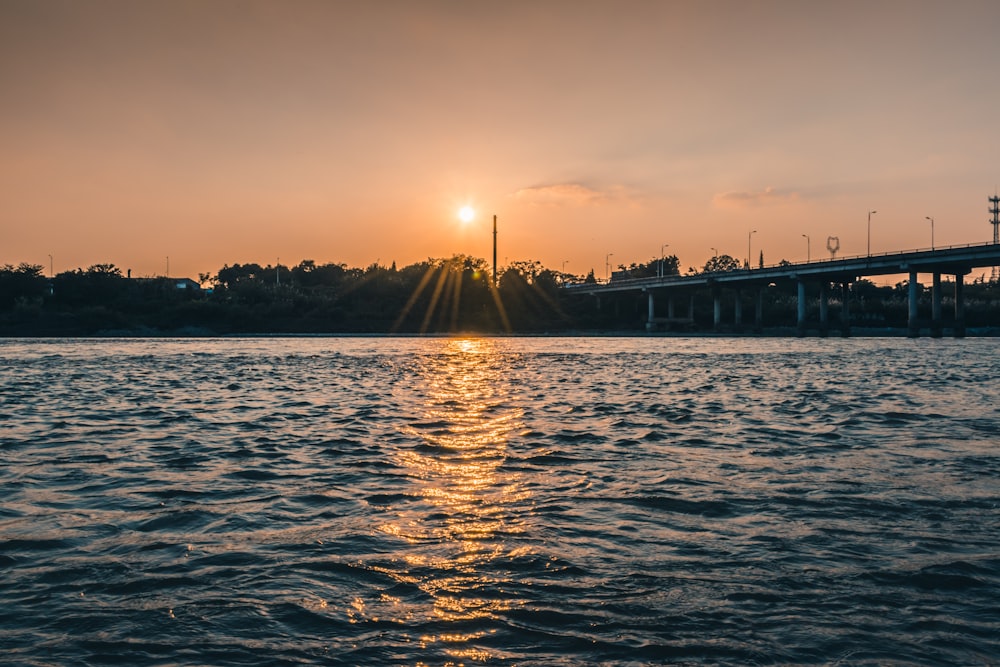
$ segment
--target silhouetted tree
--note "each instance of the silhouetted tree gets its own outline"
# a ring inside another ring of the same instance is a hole
[[[217,286],[227,289],[232,289],[238,285],[252,283],[260,283],[264,278],[264,269],[258,264],[254,263],[245,265],[235,264],[232,266],[225,265],[218,272],[216,278]]]
[[[9,308],[16,303],[39,299],[47,292],[47,281],[42,274],[43,266],[21,263],[16,267],[7,264],[0,268],[0,308]]]
[[[53,298],[55,302],[67,305],[99,304],[106,307],[118,301],[125,293],[129,281],[123,275],[120,269],[113,264],[95,264],[84,270],[79,269],[58,274],[53,280]]]
[[[679,259],[674,255],[661,258],[654,258],[645,263],[633,263],[627,267],[623,266],[621,267],[627,274],[629,278],[655,277],[661,275],[667,276],[674,275],[679,275]]]
[[[704,266],[703,271],[707,273],[714,272],[734,271],[740,269],[740,263],[732,257],[727,254],[722,254],[711,257],[707,260]]]

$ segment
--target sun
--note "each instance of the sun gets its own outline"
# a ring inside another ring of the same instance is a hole
[[[475,216],[475,211],[469,206],[463,206],[458,213],[459,219],[463,222],[470,222]]]

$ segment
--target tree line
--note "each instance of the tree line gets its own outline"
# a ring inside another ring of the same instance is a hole
[[[25,263],[0,267],[0,336],[175,335],[214,335],[267,333],[551,333],[643,330],[647,311],[646,295],[624,293],[599,297],[560,289],[569,282],[598,282],[592,270],[583,278],[547,268],[537,261],[513,262],[500,270],[494,286],[491,268],[484,259],[460,255],[448,258],[424,260],[401,268],[373,264],[363,268],[304,260],[296,265],[227,264],[213,274],[201,274],[198,281],[185,282],[169,278],[130,278],[113,264],[98,264],[45,277],[42,266]],[[860,324],[903,327],[906,323],[906,284],[882,288],[862,279],[851,287],[852,315]],[[1000,326],[1000,287],[981,278],[966,287],[966,321],[969,326]],[[796,316],[795,286],[790,283],[767,287],[764,321],[768,327],[794,326]],[[681,273],[677,256],[618,266],[617,274],[634,278]],[[712,328],[712,297],[706,290],[693,290],[694,321],[684,323],[684,330],[704,330]],[[737,270],[740,263],[727,255],[710,258],[700,271]],[[753,312],[749,294],[745,312]]]

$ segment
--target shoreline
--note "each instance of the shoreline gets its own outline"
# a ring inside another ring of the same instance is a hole
[[[854,327],[848,336],[844,336],[837,330],[830,330],[824,335],[817,329],[808,329],[801,336],[794,327],[776,327],[757,332],[671,332],[667,331],[653,332],[634,330],[599,330],[591,331],[575,330],[556,332],[479,332],[475,331],[420,333],[362,332],[257,332],[221,333],[204,330],[181,329],[170,331],[105,330],[90,334],[28,334],[0,335],[0,340],[95,339],[130,339],[223,338],[233,339],[246,338],[480,338],[725,338],[729,339],[750,338],[845,338],[910,338],[907,328]],[[1000,338],[1000,327],[966,328],[965,335],[957,338]],[[938,338],[956,339],[952,331],[946,328]],[[934,338],[927,329],[922,329],[916,338]]]

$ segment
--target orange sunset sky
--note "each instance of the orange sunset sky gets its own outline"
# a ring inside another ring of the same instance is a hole
[[[460,253],[491,259],[491,215],[499,215],[499,261],[538,260],[550,268],[604,276],[607,254],[614,266],[677,253],[683,268],[702,265],[715,249],[743,259],[751,229],[753,261],[806,260],[808,239],[812,257],[828,257],[827,236],[840,237],[840,256],[866,253],[868,211],[872,209],[871,252],[930,247],[932,216],[936,246],[991,241],[987,198],[1000,182],[1000,1],[978,1],[548,1],[514,2],[234,0],[0,0],[0,264],[27,262],[62,271],[109,261],[139,277],[165,273],[194,277],[228,263],[295,264],[304,259],[353,265],[408,263]],[[470,224],[458,220],[463,204],[479,213]]]

